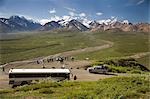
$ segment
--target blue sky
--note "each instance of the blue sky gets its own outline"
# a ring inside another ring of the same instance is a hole
[[[113,17],[117,17],[120,20],[128,19],[130,22],[138,23],[136,22],[149,22],[150,24],[150,20],[148,19],[150,15],[149,11],[150,9],[150,0],[0,0],[0,17],[9,17],[12,15],[19,15],[39,21],[43,20],[47,20],[55,18],[59,18],[65,16],[76,16],[94,20],[100,20],[109,18]]]

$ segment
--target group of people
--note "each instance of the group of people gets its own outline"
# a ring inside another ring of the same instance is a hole
[[[43,64],[42,67],[45,68],[47,67],[44,66],[44,62],[47,61],[48,63],[51,62],[57,61],[63,64],[61,68],[64,69],[65,69],[65,66],[64,61],[68,61],[69,60],[74,61],[75,58],[73,57],[62,57],[61,56],[57,57],[53,58],[53,57],[45,59],[44,61],[44,59],[38,60],[37,59],[37,64]],[[77,80],[77,76],[75,74],[73,78],[75,80]]]
[[[48,63],[51,62],[57,61],[61,63],[65,63],[63,62],[69,60],[69,57],[64,57],[58,56],[60,57],[52,58],[47,58],[46,60]],[[37,60],[37,64],[42,64],[46,61],[43,59],[39,60]],[[74,61],[74,57],[70,57],[70,60],[73,61]]]

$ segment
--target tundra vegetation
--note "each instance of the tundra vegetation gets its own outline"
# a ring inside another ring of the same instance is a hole
[[[114,45],[110,48],[105,49],[97,51],[89,52],[85,52],[75,55],[76,59],[84,59],[88,57],[91,60],[104,60],[117,58],[121,58],[125,56],[128,56],[136,54],[143,52],[148,52],[149,44],[148,37],[149,33],[133,32],[106,32],[108,31],[102,32],[103,31],[95,32],[83,32],[57,31],[50,31],[52,32],[34,33],[29,33],[16,35],[12,35],[11,34],[9,38],[1,39],[0,42],[1,48],[0,55],[1,53],[0,62],[2,64],[13,61],[21,60],[30,59],[38,57],[46,56],[59,53],[62,52],[73,50],[90,47],[96,46],[100,46],[105,44],[107,43],[103,41],[109,41],[114,43]],[[149,66],[149,60],[148,62],[149,54],[141,59],[138,59],[141,63],[147,66]]]
[[[148,73],[149,71],[149,69],[143,65],[139,63],[138,62],[138,61],[133,58],[127,58],[125,59],[112,59],[103,61],[99,61],[93,62],[92,66],[99,65],[106,65],[108,68],[108,72],[119,73],[139,73],[137,74]]]
[[[85,82],[84,81],[78,82],[67,81],[61,82],[57,82],[43,81],[39,83],[36,84],[18,87],[14,89],[10,89],[0,90],[0,98],[3,99],[14,98],[12,99],[28,98],[41,99],[39,98],[46,99],[50,99],[48,98],[55,99],[99,99],[99,98],[106,99],[148,99],[150,91],[149,84],[150,82],[148,76],[134,75],[135,76],[124,77],[126,76],[119,77],[107,78],[102,80]]]
[[[31,59],[38,57],[42,57],[63,52],[79,49],[90,47],[99,46],[107,44],[105,41],[113,42],[113,46],[109,48],[101,50],[90,52],[84,52],[73,56],[77,59],[82,60],[88,58],[94,62],[93,65],[106,64],[108,67],[110,72],[121,73],[128,73],[128,76],[123,76],[108,78],[102,80],[94,81],[79,81],[81,82],[75,81],[76,82],[70,81],[57,82],[43,81],[33,85],[28,85],[17,87],[13,89],[8,89],[0,90],[0,98],[5,99],[14,98],[12,99],[29,98],[38,98],[36,99],[42,98],[49,99],[47,98],[56,99],[100,99],[98,98],[107,99],[148,99],[150,91],[149,85],[150,81],[148,77],[149,77],[149,70],[147,69],[150,66],[149,61],[149,55],[147,55],[138,59],[130,58],[123,58],[132,55],[149,51],[148,33],[134,32],[104,32],[100,31],[91,33],[92,32],[69,32],[65,31],[58,33],[60,31],[51,31],[53,32],[37,33],[26,34],[21,34],[11,37],[0,40],[1,47],[0,56],[1,54],[0,61],[0,65],[8,62],[20,60]]]

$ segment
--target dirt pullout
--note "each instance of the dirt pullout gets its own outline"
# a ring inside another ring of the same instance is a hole
[[[118,75],[114,74],[94,74],[90,73],[86,70],[80,69],[72,69],[71,71],[73,75],[71,78],[72,81],[73,79],[73,78],[76,74],[77,78],[77,81],[96,81],[102,79],[113,77]]]
[[[0,89],[4,89],[9,88],[8,79],[9,81],[8,76],[8,75],[3,72],[2,71],[0,68]]]
[[[47,68],[61,68],[63,64],[64,66],[65,64],[65,67],[69,69],[84,68],[86,66],[88,66],[92,64],[92,62],[91,61],[83,60],[76,60],[72,61],[64,61],[64,63],[56,62],[58,61],[50,62],[49,63],[45,61],[44,64],[38,64],[36,62],[27,64],[18,64],[20,63],[14,64],[8,64],[5,68],[5,74],[8,74],[8,71],[12,68],[22,68],[26,69],[30,68],[41,69],[43,68],[43,65]]]
[[[70,69],[71,73],[71,80],[72,82],[75,75],[77,76],[77,81],[95,81],[97,80],[106,78],[114,76],[115,75],[111,75],[97,74],[92,74],[88,72],[88,71],[84,69],[85,66],[89,66],[91,63],[90,61],[82,60],[83,61],[76,60],[74,61],[65,61],[64,63],[66,68]],[[8,76],[8,72],[11,67],[12,66],[8,66],[5,70],[5,73],[4,71],[3,73],[1,69],[0,74],[1,72],[0,76],[1,74],[0,79],[0,89],[3,89],[10,88],[9,83],[8,85],[9,80]],[[39,64],[33,63],[31,64],[21,65],[17,65],[17,66],[13,68],[26,68],[24,69],[31,68],[40,68],[40,69],[42,68],[42,64]],[[53,67],[57,68],[61,68],[63,64],[59,62],[53,62],[47,63],[47,62],[44,64],[46,68],[53,68]]]

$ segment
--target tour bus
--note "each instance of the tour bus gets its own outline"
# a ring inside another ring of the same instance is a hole
[[[70,70],[68,69],[10,69],[9,72],[9,84],[15,86],[19,85],[30,84],[31,82],[35,80],[35,81],[43,79],[48,79],[56,81],[69,80],[70,78]]]

